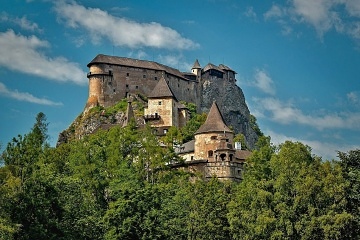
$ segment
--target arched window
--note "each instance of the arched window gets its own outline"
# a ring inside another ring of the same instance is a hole
[[[220,158],[223,162],[226,158],[226,154],[221,154],[220,157]]]
[[[213,157],[213,151],[211,150],[209,151],[208,152],[208,157]]]

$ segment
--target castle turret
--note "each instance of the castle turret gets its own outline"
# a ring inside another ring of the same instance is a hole
[[[216,161],[215,154],[216,150],[220,148],[225,149],[222,145],[224,141],[228,144],[232,144],[234,134],[226,125],[215,101],[213,104],[210,110],[206,120],[204,124],[195,132],[195,144],[194,155],[195,159],[207,159],[210,161]]]
[[[192,68],[192,73],[196,75],[198,80],[199,80],[199,79],[201,76],[201,67],[198,61],[198,60],[197,58]]]
[[[158,132],[159,135],[166,134],[167,130],[172,126],[179,127],[178,111],[177,106],[178,102],[175,96],[166,81],[164,77],[162,77],[157,84],[153,90],[148,96],[148,107],[144,111],[144,115],[145,121],[150,123],[151,126],[158,128],[160,132]]]

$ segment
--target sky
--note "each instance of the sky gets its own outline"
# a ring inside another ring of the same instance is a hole
[[[243,90],[250,112],[256,117],[260,129],[271,138],[274,144],[280,144],[287,140],[299,141],[310,146],[313,154],[320,156],[324,159],[337,159],[337,151],[345,152],[359,148],[360,140],[360,0],[286,0],[282,1],[190,0],[175,1],[163,0],[146,1],[118,0],[97,1],[93,0],[56,1],[42,0],[2,0],[0,11],[0,142],[2,151],[13,137],[28,133],[33,125],[37,114],[42,111],[47,117],[50,146],[55,146],[59,134],[83,111],[88,95],[87,65],[98,53],[154,61],[188,72],[197,58],[202,67],[210,62],[216,65],[224,64],[236,71],[237,84]]]

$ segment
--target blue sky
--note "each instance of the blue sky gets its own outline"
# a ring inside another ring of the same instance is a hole
[[[82,111],[86,103],[88,91],[86,74],[89,69],[85,66],[99,53],[156,61],[188,72],[196,58],[203,67],[210,62],[217,65],[222,63],[229,66],[237,72],[237,83],[242,88],[251,113],[257,117],[259,126],[266,135],[270,135],[275,144],[289,140],[300,141],[312,147],[313,153],[327,159],[336,158],[336,151],[346,151],[360,147],[360,0],[302,0],[274,1],[195,0],[173,1],[158,0],[150,1],[111,1],[79,0],[75,1],[15,0],[3,0],[0,12],[0,141],[3,149],[12,137],[29,132],[39,111],[47,115],[51,146],[55,145],[59,132],[67,128]]]

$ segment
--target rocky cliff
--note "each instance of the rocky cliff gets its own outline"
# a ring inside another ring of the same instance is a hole
[[[235,82],[225,81],[221,81],[217,78],[209,78],[211,79],[204,80],[202,84],[201,104],[200,108],[202,112],[208,112],[213,102],[216,101],[227,125],[233,128],[235,134],[242,133],[245,137],[247,146],[251,149],[253,149],[258,138],[259,132],[254,129],[254,125],[251,120],[250,112],[246,103],[244,95],[242,90]]]

